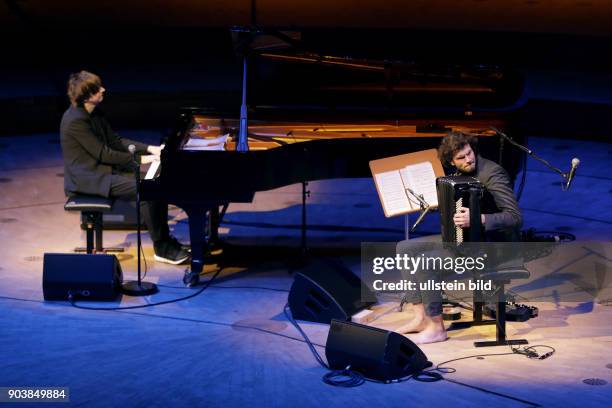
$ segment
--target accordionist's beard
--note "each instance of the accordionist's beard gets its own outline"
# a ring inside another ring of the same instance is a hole
[[[464,175],[468,176],[473,174],[476,170],[477,159],[474,162],[469,165],[464,165],[460,167],[456,167],[456,171],[457,175]]]

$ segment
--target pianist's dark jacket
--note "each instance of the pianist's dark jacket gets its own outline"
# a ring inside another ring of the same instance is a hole
[[[71,107],[67,109],[62,118],[60,128],[60,138],[64,161],[64,182],[65,192],[69,196],[75,193],[89,194],[109,197],[112,173],[129,171],[132,164],[132,156],[128,149],[129,144],[135,144],[137,154],[145,153],[148,145],[138,142],[123,138],[113,132],[108,122],[97,108],[90,115],[83,107]]]
[[[474,177],[484,185],[485,189],[483,197],[481,201],[481,213],[485,215],[485,234],[488,241],[502,242],[503,241],[517,241],[523,221],[521,212],[514,194],[511,181],[507,173],[501,166],[494,162],[478,155],[476,169],[473,173],[468,175]]]

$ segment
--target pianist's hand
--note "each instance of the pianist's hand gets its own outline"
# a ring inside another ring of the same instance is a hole
[[[455,226],[463,228],[470,228],[470,212],[469,208],[461,207],[454,215],[453,219]],[[485,215],[481,213],[481,221],[484,226],[485,223]]]
[[[159,160],[159,156],[151,154],[152,155],[142,155],[141,158],[141,164],[148,164],[153,162]]]
[[[158,160],[164,147],[164,145],[157,146],[149,145],[147,148],[147,152],[158,157]]]

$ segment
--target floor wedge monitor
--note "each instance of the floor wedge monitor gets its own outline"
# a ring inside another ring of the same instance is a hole
[[[79,254],[45,253],[43,264],[43,294],[45,300],[68,300],[71,294],[74,299],[93,300],[113,300],[117,297],[122,280],[122,271],[118,260],[115,255],[101,254]]]
[[[295,278],[289,294],[288,301],[292,315],[295,319],[329,324],[332,319],[349,320],[351,316],[375,303],[375,296],[351,270],[340,264],[330,261],[316,262],[295,273]]]
[[[338,370],[344,369],[349,366],[351,370],[361,372],[365,377],[381,381],[387,381],[397,379],[421,372],[424,368],[432,366],[425,355],[417,345],[407,338],[397,333],[346,321],[332,320],[327,340],[325,353],[330,368]]]

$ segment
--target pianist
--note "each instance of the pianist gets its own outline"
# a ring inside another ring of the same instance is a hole
[[[103,101],[105,89],[98,76],[86,71],[70,74],[67,89],[67,93],[71,104],[62,117],[60,128],[62,149],[64,161],[64,181],[65,191],[68,196],[75,194],[87,194],[129,200],[135,200],[137,189],[134,173],[133,157],[128,149],[129,145],[134,145],[137,159],[143,164],[150,163],[160,157],[162,147],[145,144],[123,138],[113,132],[108,122],[96,107]],[[168,212],[167,204],[149,201],[141,204],[143,219],[147,226],[154,244],[155,260],[173,264],[183,263],[189,258],[189,254],[176,239],[170,236],[167,220]]]
[[[482,183],[485,189],[483,198],[481,202],[481,218],[485,231],[485,240],[493,242],[517,241],[522,223],[522,216],[512,188],[512,184],[508,175],[502,167],[495,163],[478,155],[477,141],[475,137],[458,132],[451,132],[443,139],[438,151],[438,155],[444,166],[455,169],[455,175],[464,175],[474,177]],[[404,301],[413,304],[414,318],[398,329],[401,333],[417,332],[410,338],[417,343],[432,343],[446,340],[447,336],[442,317],[442,296],[440,291],[412,291],[405,294]],[[463,207],[455,213],[453,220],[455,225],[462,228],[470,228],[469,208]],[[416,273],[415,276],[426,280],[431,277]]]

